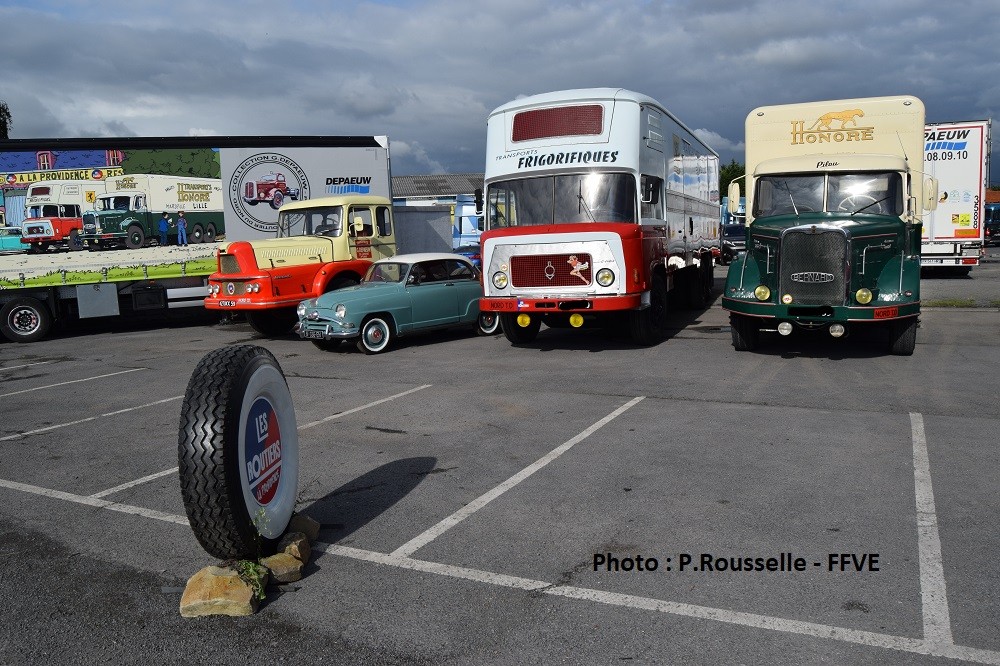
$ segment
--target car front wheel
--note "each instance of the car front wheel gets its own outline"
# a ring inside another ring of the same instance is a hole
[[[360,337],[357,343],[358,349],[367,354],[377,354],[386,350],[389,346],[393,337],[392,328],[388,320],[378,316],[372,316],[365,320],[360,332]]]

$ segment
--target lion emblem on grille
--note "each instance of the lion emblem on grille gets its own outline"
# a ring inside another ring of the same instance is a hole
[[[837,129],[845,129],[848,122],[857,127],[857,118],[864,117],[864,112],[860,109],[852,109],[843,111],[829,112],[821,116],[810,128],[810,130],[832,130],[831,124],[836,121],[840,121],[840,127]]]

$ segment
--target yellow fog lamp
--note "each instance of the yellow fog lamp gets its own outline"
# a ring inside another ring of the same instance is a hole
[[[531,317],[527,314],[522,313],[517,316],[516,321],[518,325],[523,328],[527,328],[531,323]]]
[[[871,302],[873,298],[873,294],[869,289],[865,288],[861,288],[856,292],[855,297],[858,303],[862,305],[866,305]]]
[[[573,313],[569,318],[569,322],[572,327],[577,328],[581,327],[584,323],[584,319],[582,315],[578,313]]]
[[[770,289],[764,285],[760,285],[755,288],[754,293],[756,298],[761,301],[765,301],[769,300],[771,294]]]

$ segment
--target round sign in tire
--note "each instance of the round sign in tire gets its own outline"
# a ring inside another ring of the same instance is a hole
[[[289,523],[297,498],[298,453],[297,426],[292,402],[285,378],[275,357],[266,349],[251,345],[237,345],[214,350],[202,358],[192,374],[182,404],[179,428],[178,453],[180,484],[187,517],[198,541],[209,554],[222,559],[257,558],[271,553]]]

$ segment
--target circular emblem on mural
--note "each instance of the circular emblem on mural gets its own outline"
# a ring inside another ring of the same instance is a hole
[[[243,223],[255,230],[273,233],[277,227],[277,211],[283,204],[291,201],[309,199],[310,187],[306,173],[294,160],[280,153],[267,152],[254,155],[245,160],[235,169],[228,185],[228,197],[231,207]]]

